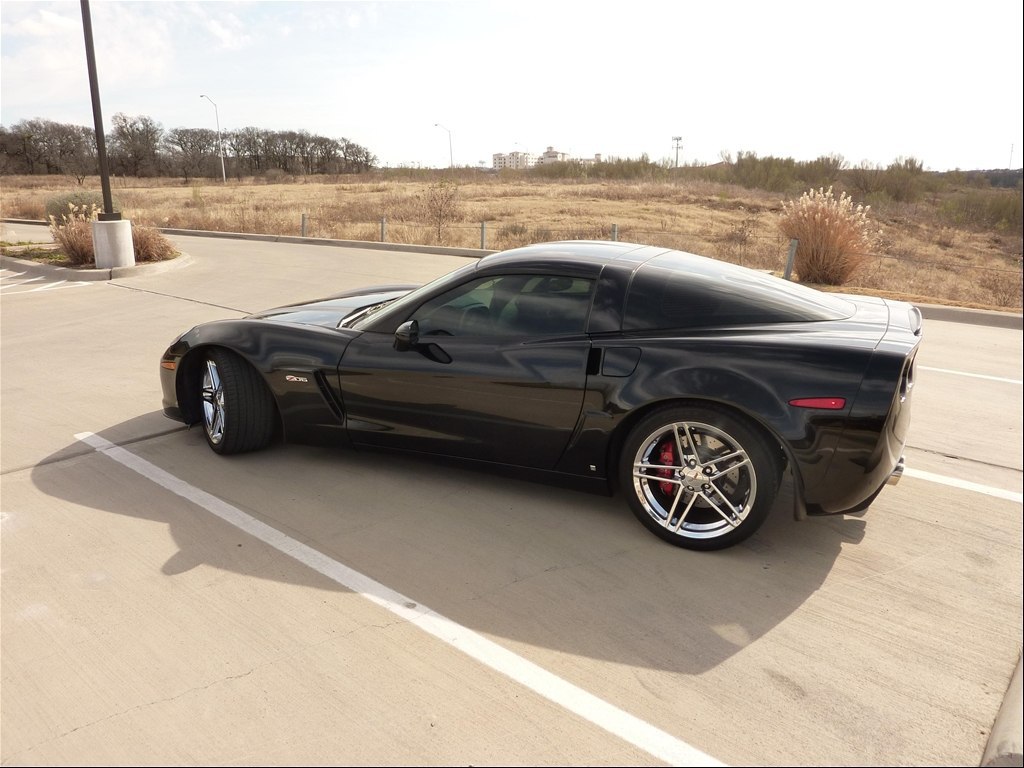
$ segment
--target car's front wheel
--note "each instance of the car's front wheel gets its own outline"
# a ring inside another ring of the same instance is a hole
[[[206,353],[202,364],[201,393],[203,426],[207,442],[214,451],[221,454],[233,454],[264,448],[272,439],[274,427],[274,407],[273,398],[259,374],[243,359],[231,352],[221,349],[213,349]]]
[[[754,533],[765,520],[777,496],[781,474],[781,464],[776,451],[748,424],[726,411],[715,407],[672,406],[658,410],[640,421],[628,435],[620,460],[620,487],[627,494],[632,511],[647,528],[666,541],[681,547],[702,550],[721,549],[740,542]]]

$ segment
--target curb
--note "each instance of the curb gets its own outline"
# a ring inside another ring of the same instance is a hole
[[[206,237],[307,245],[315,245],[455,256],[478,258],[497,252],[492,250],[367,241],[359,241],[279,235],[271,235],[171,228],[157,228],[162,234],[196,237]],[[929,304],[914,304],[921,310],[923,319],[963,323],[1020,330],[1024,330],[1024,314]],[[133,270],[157,265],[138,265],[134,267],[123,267],[112,270],[67,270],[73,272],[111,272],[111,274],[92,277],[64,278],[71,280],[106,280],[126,277],[137,272],[118,273],[118,270]],[[2,219],[5,224],[46,226],[45,222],[20,219]]]
[[[53,276],[66,281],[78,282],[93,281],[104,281],[148,274],[154,274],[189,265],[193,260],[190,255],[184,253],[173,259],[157,262],[101,269],[77,269],[42,263],[4,254],[0,255],[0,267],[21,271],[28,274]]]
[[[1024,329],[1024,315],[1014,313],[930,304],[914,304],[921,310],[922,316],[925,320],[933,320],[964,323],[1020,330]]]
[[[983,768],[1007,766],[1021,766],[1024,759],[1022,753],[1024,738],[1024,703],[1022,703],[1022,680],[1021,657],[1019,656],[1002,704],[993,724],[985,751],[980,764]]]
[[[274,235],[166,228],[158,228],[162,234],[219,238],[239,239],[243,240],[310,245],[318,245],[407,252],[415,252],[439,255],[462,256],[478,258],[497,252],[492,250],[463,248],[370,241],[359,241],[279,235]]]

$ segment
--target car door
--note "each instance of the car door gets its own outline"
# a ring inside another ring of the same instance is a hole
[[[339,377],[349,434],[355,444],[399,448],[514,465],[553,468],[577,425],[585,389],[590,342],[585,329],[593,294],[593,281],[586,278],[515,274],[475,278],[424,302],[407,317],[418,325],[418,343],[403,351],[396,349],[394,332],[366,332],[351,341],[339,365]]]

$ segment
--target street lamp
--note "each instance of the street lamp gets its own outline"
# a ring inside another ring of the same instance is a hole
[[[222,179],[225,184],[226,182],[226,174],[224,158],[223,144],[221,138],[221,134],[219,122],[219,112],[216,103],[206,95],[200,95],[201,99],[206,98],[214,107],[217,127],[218,143],[222,172]]]
[[[450,168],[454,168],[453,160],[452,147],[452,138],[451,131],[444,126],[438,123],[434,123],[435,127],[440,127],[448,132],[449,144]]]

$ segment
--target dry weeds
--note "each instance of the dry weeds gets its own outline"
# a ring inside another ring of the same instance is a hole
[[[781,274],[785,266],[789,242],[776,229],[783,208],[776,194],[707,182],[668,183],[540,181],[475,174],[459,179],[460,217],[446,226],[445,243],[455,247],[481,247],[481,223],[485,223],[486,249],[498,250],[534,242],[567,239],[617,239],[677,248]],[[307,214],[309,237],[379,241],[383,218],[389,242],[430,243],[438,238],[429,218],[428,193],[436,177],[407,178],[382,172],[352,177],[296,177],[292,183],[269,183],[259,180],[183,184],[180,179],[114,179],[112,187],[126,217],[139,224],[156,227],[299,235],[303,213]],[[1015,310],[1021,309],[1021,234],[951,227],[936,215],[936,205],[924,201],[875,206],[872,218],[886,233],[859,271],[842,289],[912,296],[913,300]],[[42,219],[47,199],[79,188],[73,177],[8,177],[1,179],[0,214],[5,218]],[[98,190],[98,178],[91,178],[84,187]]]

